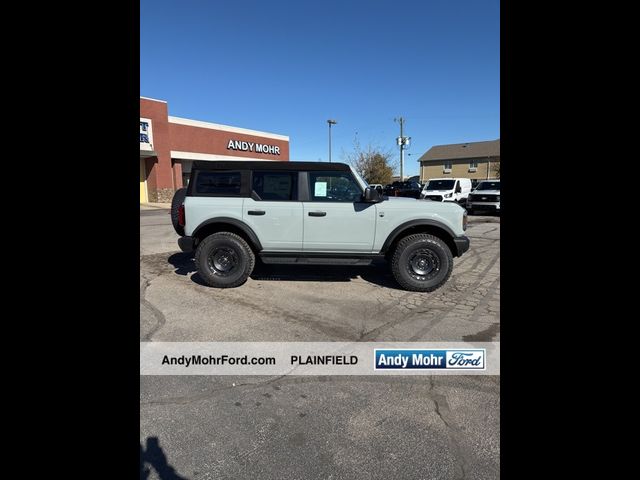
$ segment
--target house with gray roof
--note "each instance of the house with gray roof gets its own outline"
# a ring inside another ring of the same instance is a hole
[[[500,139],[489,141],[471,142],[433,146],[418,159],[420,163],[420,178],[422,183],[432,178],[471,178],[476,184],[478,180],[499,178],[500,152]]]

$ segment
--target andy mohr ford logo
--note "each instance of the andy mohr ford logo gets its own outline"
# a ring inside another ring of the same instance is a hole
[[[486,353],[485,349],[471,349],[465,350],[461,349],[433,350],[407,349],[375,349],[375,370],[391,369],[395,370],[418,369],[466,369],[485,370],[485,363]]]

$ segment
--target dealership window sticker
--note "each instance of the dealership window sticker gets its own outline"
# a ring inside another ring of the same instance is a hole
[[[327,195],[327,182],[315,182],[314,191],[314,196],[319,197],[326,197]]]

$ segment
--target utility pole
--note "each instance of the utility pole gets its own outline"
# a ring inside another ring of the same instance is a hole
[[[405,137],[403,131],[404,121],[404,117],[400,117],[393,119],[400,124],[400,136],[396,139],[398,144],[400,148],[400,181],[404,181],[404,151],[409,144],[411,137]]]

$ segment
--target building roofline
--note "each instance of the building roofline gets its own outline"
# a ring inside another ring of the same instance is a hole
[[[433,162],[445,160],[457,161],[471,159],[484,159],[500,156],[500,138],[492,140],[485,140],[481,141],[434,145],[417,159],[418,162]],[[487,145],[497,145],[497,148],[489,146]],[[468,147],[468,151],[463,151]]]
[[[433,145],[432,148],[439,147],[450,147],[466,145],[474,144],[491,143],[501,140],[498,138],[496,139],[490,140],[486,140],[467,142],[462,142],[447,144],[443,144]]]
[[[478,159],[495,158],[501,156],[498,154],[493,154],[489,155],[476,155],[465,157],[439,157],[427,159],[420,158],[416,161],[420,162],[437,161],[447,160],[454,161],[461,161],[474,159]]]
[[[143,99],[157,102],[164,103],[165,103],[166,105],[167,101],[148,97],[140,96],[140,99]]]
[[[168,116],[169,123],[205,128],[243,134],[257,136],[285,141],[289,142],[289,136],[282,135],[269,132],[255,130],[214,123],[195,120],[172,116]]]

